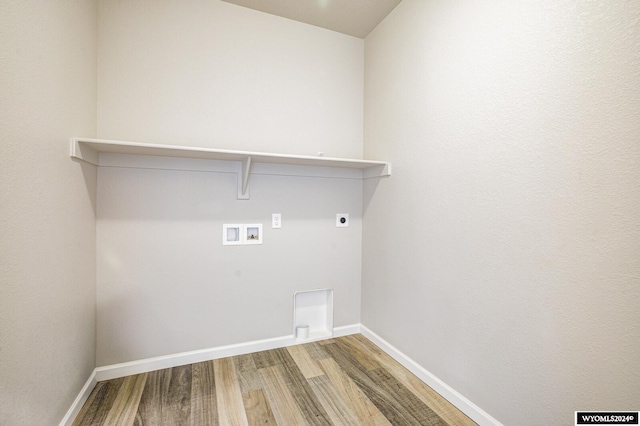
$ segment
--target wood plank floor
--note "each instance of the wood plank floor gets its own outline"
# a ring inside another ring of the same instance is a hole
[[[73,426],[90,425],[206,425],[471,425],[475,423],[363,336],[354,335],[161,370],[98,383],[75,420]]]

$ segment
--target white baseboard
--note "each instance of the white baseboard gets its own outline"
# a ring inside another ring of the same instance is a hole
[[[335,327],[333,333],[333,337],[339,337],[353,334],[357,334],[361,332],[361,325],[359,324],[354,324],[350,325],[338,327]]]
[[[168,368],[232,356],[285,347],[304,342],[295,341],[293,335],[279,337],[198,350],[167,355],[95,368],[95,374],[97,381],[102,381]],[[353,324],[334,328],[334,338],[360,332],[360,324]]]
[[[70,426],[98,381],[102,381],[167,368],[266,350],[285,347],[304,342],[296,342],[293,335],[279,337],[199,350],[180,353],[99,367],[94,370],[74,402],[61,422],[59,426]],[[339,337],[357,333],[361,333],[450,402],[481,426],[503,426],[498,421],[389,343],[362,324],[353,324],[334,328],[333,337]]]
[[[97,381],[103,381],[162,369],[169,368],[216,359],[289,346],[294,344],[294,340],[292,335],[222,346],[179,353],[133,361],[99,367],[95,369]]]
[[[285,336],[205,349],[185,352],[122,363],[95,368],[70,408],[58,426],[71,426],[82,407],[87,400],[91,392],[99,381],[109,380],[126,376],[194,363],[266,350],[285,347],[304,342],[295,342],[293,335]],[[353,324],[334,328],[333,336],[337,337],[360,333],[360,324]]]
[[[94,370],[69,409],[60,423],[60,426],[71,426],[76,417],[83,406],[87,400],[91,393],[97,383],[95,370]]]
[[[470,418],[481,426],[502,426],[502,424],[483,410],[413,360],[369,329],[365,325],[360,325],[360,333],[366,337],[374,343],[390,356],[410,371],[438,393],[450,402]]]

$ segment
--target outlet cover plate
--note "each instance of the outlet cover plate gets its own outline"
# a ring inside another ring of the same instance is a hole
[[[272,227],[273,229],[277,229],[281,228],[282,224],[282,220],[281,215],[280,213],[273,213],[272,216]]]
[[[338,213],[336,216],[336,227],[348,227],[349,225],[349,214],[345,213]]]

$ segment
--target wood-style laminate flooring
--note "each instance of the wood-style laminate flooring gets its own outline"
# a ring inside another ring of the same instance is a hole
[[[72,425],[196,425],[395,425],[476,425],[470,419],[362,335],[353,335],[332,339],[160,370],[98,383]]]

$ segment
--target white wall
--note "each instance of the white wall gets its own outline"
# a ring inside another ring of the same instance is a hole
[[[365,40],[365,156],[390,160],[395,167],[392,179],[365,183],[363,234],[363,323],[504,424],[570,424],[574,410],[637,410],[640,399],[640,219],[640,2],[535,1],[531,2],[406,0]]]
[[[35,425],[58,424],[95,367],[95,168],[73,162],[69,156],[69,138],[77,134],[96,135],[96,73],[97,3],[85,0],[68,1],[3,1],[0,6],[0,322],[0,422],[4,425]]]
[[[255,175],[251,180],[251,200],[236,200],[236,175],[224,173],[106,168],[99,170],[97,229],[98,294],[98,366],[179,352],[292,334],[294,291],[329,287],[335,289],[335,327],[358,323],[360,315],[362,181],[358,180]],[[100,1],[98,81],[98,135],[103,138],[299,154],[362,157],[363,40],[216,1],[186,1]],[[265,239],[263,246],[223,247],[221,243],[222,223],[263,223]],[[335,213],[351,213],[351,228],[335,228]],[[271,213],[282,213],[283,229],[270,230]]]
[[[98,88],[98,133],[101,138],[312,155],[322,151],[329,157],[362,157],[363,40],[215,0],[197,0],[121,1],[103,0],[100,5]]]

